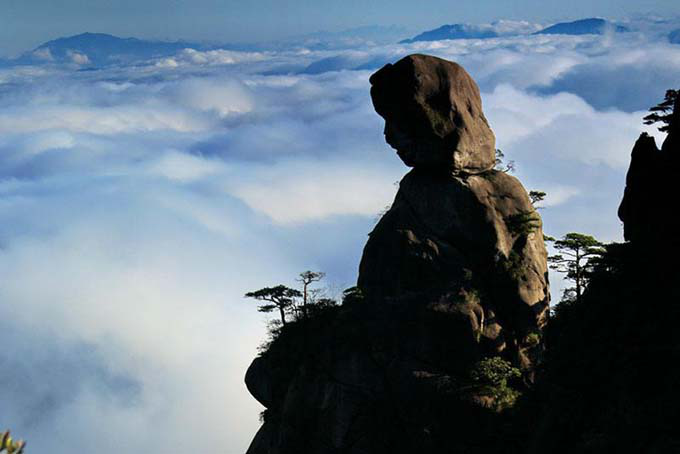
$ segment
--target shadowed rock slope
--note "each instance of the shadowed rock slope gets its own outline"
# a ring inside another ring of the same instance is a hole
[[[386,120],[386,140],[408,166],[414,167],[403,179],[393,205],[371,233],[360,266],[357,290],[348,295],[343,305],[286,325],[269,347],[251,364],[245,381],[252,395],[266,407],[263,424],[247,454],[406,453],[464,452],[468,453],[517,452],[524,440],[523,430],[509,429],[518,397],[529,388],[543,349],[541,337],[549,301],[546,256],[540,219],[518,179],[493,169],[495,139],[484,116],[477,85],[460,65],[430,56],[413,55],[382,69],[371,77],[371,95],[377,112]]]

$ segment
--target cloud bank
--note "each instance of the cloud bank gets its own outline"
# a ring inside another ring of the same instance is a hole
[[[393,199],[396,183],[407,170],[383,141],[382,122],[370,105],[368,78],[374,68],[413,52],[429,53],[461,62],[479,83],[488,119],[507,158],[516,161],[517,174],[529,188],[548,192],[543,211],[546,231],[556,237],[573,230],[591,233],[605,240],[622,239],[615,212],[622,193],[630,149],[641,130],[660,135],[640,122],[646,108],[660,100],[667,88],[680,85],[680,48],[649,33],[638,32],[609,36],[523,36],[407,44],[376,44],[377,40],[343,39],[343,46],[318,48],[300,43],[272,51],[190,50],[132,65],[78,70],[87,65],[87,54],[74,53],[69,64],[56,64],[45,54],[41,64],[0,68],[0,343],[1,421],[29,440],[31,452],[67,453],[75,449],[105,454],[131,450],[169,454],[191,451],[203,453],[243,453],[258,425],[259,406],[246,392],[242,377],[265,333],[262,318],[241,295],[262,286],[283,283],[293,286],[295,274],[308,268],[328,271],[328,280],[339,287],[353,285],[362,247],[378,213]]]

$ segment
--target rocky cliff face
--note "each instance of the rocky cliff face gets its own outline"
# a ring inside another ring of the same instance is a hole
[[[371,77],[371,95],[377,112],[386,120],[385,137],[406,165],[414,167],[403,179],[393,205],[371,233],[361,261],[357,292],[340,307],[288,324],[268,350],[253,362],[245,378],[249,390],[266,408],[264,424],[250,446],[248,454],[370,453],[517,452],[517,433],[507,433],[505,421],[517,396],[532,382],[534,367],[543,350],[541,336],[549,301],[546,256],[540,219],[518,179],[493,169],[495,139],[484,116],[477,85],[460,65],[433,57],[413,55],[385,67]]]

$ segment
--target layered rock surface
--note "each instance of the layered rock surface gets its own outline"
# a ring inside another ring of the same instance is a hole
[[[264,421],[247,454],[281,454],[364,453],[517,452],[513,441],[518,435],[505,432],[502,395],[475,381],[473,368],[486,358],[499,356],[524,372],[511,386],[524,390],[532,381],[534,365],[544,351],[540,339],[549,301],[546,256],[540,219],[518,179],[493,169],[495,139],[483,115],[478,87],[461,66],[433,57],[413,54],[371,76],[373,104],[386,121],[385,136],[407,165],[414,167],[402,180],[395,202],[370,235],[361,261],[358,285],[362,295],[316,317],[288,324],[279,336],[251,366],[245,379],[249,390],[266,408]]]

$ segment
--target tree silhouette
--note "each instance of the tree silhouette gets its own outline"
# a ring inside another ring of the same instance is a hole
[[[302,305],[302,311],[304,316],[308,315],[307,312],[308,307],[307,306],[310,301],[310,295],[308,289],[311,284],[319,281],[325,277],[325,273],[321,272],[308,271],[301,272],[297,280],[297,281],[302,283],[303,287],[302,298],[303,298]]]
[[[509,173],[514,172],[515,168],[515,163],[513,160],[507,161],[507,163],[504,162],[505,156],[501,149],[495,149],[495,169],[501,171],[505,173]]]
[[[663,124],[658,129],[662,132],[667,132],[670,128],[672,120],[674,107],[678,101],[680,90],[669,89],[666,92],[664,101],[649,109],[650,113],[649,115],[645,116],[643,120],[645,125],[651,125],[659,122]]]
[[[571,301],[580,302],[583,292],[587,285],[593,263],[605,253],[604,245],[593,237],[588,235],[577,233],[567,233],[562,239],[556,240],[552,246],[560,252],[547,258],[550,264],[550,268],[561,273],[564,273],[566,278],[574,282],[575,286],[571,288],[566,289],[563,297],[563,301]]]
[[[245,297],[254,299],[268,303],[259,306],[257,311],[267,313],[272,312],[278,309],[280,316],[282,325],[287,325],[286,312],[291,308],[295,306],[296,299],[302,297],[302,293],[298,290],[287,287],[283,285],[279,285],[274,287],[266,287],[253,292],[246,293]]]
[[[546,192],[533,190],[529,192],[529,197],[531,201],[532,205],[536,206],[537,203],[539,203],[544,200],[547,194],[545,193]],[[536,209],[540,209],[543,207],[536,207]]]

